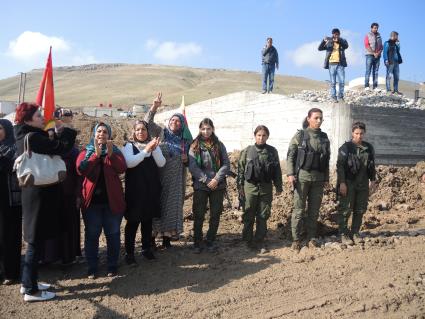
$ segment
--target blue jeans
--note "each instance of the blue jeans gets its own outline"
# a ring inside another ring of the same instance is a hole
[[[389,64],[385,67],[387,67],[386,80],[386,89],[387,91],[391,91],[391,78],[393,78],[393,88],[395,92],[398,92],[399,72],[399,63],[397,62],[393,62],[393,64]]]
[[[35,242],[33,243],[27,243],[27,247],[24,262],[22,273],[22,285],[25,289],[25,294],[34,294],[38,292],[38,260],[39,260],[38,256],[40,252],[41,246],[42,246],[40,242]]]
[[[273,91],[274,77],[275,70],[275,66],[274,62],[273,64],[264,63],[263,65],[262,63],[262,70],[263,78],[262,85],[263,91],[271,92]],[[267,80],[269,81],[269,85],[267,89]]]
[[[111,212],[108,204],[94,204],[89,206],[87,210],[83,214],[83,218],[85,226],[85,254],[89,268],[88,271],[89,274],[95,274],[97,271],[98,258],[99,242],[99,238],[103,227],[107,243],[107,263],[108,271],[116,271],[120,249],[120,227],[122,218],[122,214],[115,214]]]
[[[336,78],[338,77],[339,90],[338,95],[339,98],[343,98],[344,96],[345,74],[345,68],[342,66],[338,64],[329,64],[330,84],[330,93],[332,98],[336,98]]]
[[[380,57],[376,58],[372,55],[366,55],[366,64],[365,83],[365,87],[369,87],[369,79],[372,72],[373,84],[373,88],[377,88],[378,84],[378,74],[380,61]]]

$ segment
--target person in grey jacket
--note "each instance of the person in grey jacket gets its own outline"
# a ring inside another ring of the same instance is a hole
[[[264,48],[262,50],[262,89],[263,89],[262,93],[271,93],[273,90],[275,69],[279,69],[279,60],[278,53],[276,49],[273,45],[273,40],[269,37]],[[266,85],[268,80],[268,86]]]
[[[189,151],[189,169],[192,175],[194,192],[193,199],[194,229],[194,245],[195,253],[200,253],[202,250],[202,242],[203,236],[202,229],[208,201],[209,199],[210,213],[209,228],[206,237],[206,246],[209,251],[214,251],[218,247],[214,244],[219,224],[220,216],[223,210],[223,199],[226,188],[226,176],[230,169],[230,164],[226,149],[223,143],[219,141],[214,132],[214,125],[211,119],[206,118],[201,121],[199,128],[199,133],[191,145]]]

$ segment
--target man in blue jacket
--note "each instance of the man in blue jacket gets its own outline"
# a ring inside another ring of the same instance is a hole
[[[334,102],[343,101],[344,99],[345,70],[347,63],[345,55],[345,51],[348,47],[348,42],[344,39],[340,37],[340,30],[336,28],[332,30],[332,37],[325,37],[320,44],[318,48],[319,51],[323,51],[326,50],[326,54],[324,64],[324,69],[329,69],[330,79],[330,84],[331,88],[330,91],[331,97]],[[338,100],[336,94],[336,79],[338,76],[338,83],[339,87],[338,96]]]
[[[279,62],[278,53],[276,49],[273,45],[273,40],[269,37],[264,48],[262,50],[262,73],[263,77],[262,86],[263,90],[262,93],[270,93],[273,91],[274,77],[275,69],[279,69]],[[269,83],[267,87],[267,79]]]
[[[387,70],[386,75],[386,88],[387,92],[391,92],[391,78],[393,78],[393,93],[401,95],[402,94],[398,91],[399,73],[399,66],[402,62],[402,58],[400,52],[400,43],[398,39],[398,33],[394,30],[390,35],[390,39],[384,43],[383,56],[384,62],[386,66]]]

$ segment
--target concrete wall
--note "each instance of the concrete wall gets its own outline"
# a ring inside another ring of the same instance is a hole
[[[425,111],[418,111],[403,109],[387,109],[350,107],[344,104],[322,103],[316,103],[298,100],[275,94],[264,94],[248,91],[242,91],[217,98],[197,103],[186,107],[186,113],[189,126],[193,135],[197,135],[199,122],[206,117],[211,118],[215,124],[217,136],[223,141],[229,151],[239,150],[253,143],[253,131],[257,125],[262,124],[267,126],[271,133],[269,143],[277,148],[281,159],[285,159],[289,142],[298,129],[310,108],[319,107],[324,111],[324,122],[322,128],[328,135],[331,142],[331,163],[335,163],[338,147],[350,138],[351,124],[354,120],[362,120],[368,125],[367,137],[376,147],[378,163],[403,164],[415,164],[420,158],[425,159],[425,134],[418,130],[421,123],[425,123]],[[164,123],[176,110],[156,114],[157,123]],[[398,151],[392,150],[396,145],[405,145],[406,133],[416,134],[417,138],[404,147],[398,147]],[[398,117],[404,119],[399,121]]]
[[[414,109],[386,108],[362,107],[352,106],[352,121],[361,121],[365,122],[367,128],[366,139],[374,145],[376,153],[377,162],[384,164],[407,165],[413,165],[420,161],[425,159],[425,111]]]
[[[87,115],[97,117],[101,117],[105,115],[111,117],[120,117],[120,115],[121,111],[116,110],[118,109],[103,107],[105,108],[89,108],[85,107],[87,108],[83,108],[83,113]]]
[[[12,101],[0,101],[0,113],[4,114],[8,114],[13,112],[16,110],[16,106],[17,106],[16,102]]]

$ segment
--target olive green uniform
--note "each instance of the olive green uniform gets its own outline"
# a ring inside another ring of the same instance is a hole
[[[358,234],[362,223],[362,219],[363,215],[367,209],[369,192],[369,180],[374,181],[376,178],[374,158],[374,150],[371,144],[363,141],[361,145],[357,145],[351,142],[347,142],[339,148],[337,163],[337,175],[338,193],[339,191],[339,185],[344,182],[347,186],[347,196],[338,195],[339,201],[338,209],[339,219],[339,230],[341,235],[349,235]],[[351,230],[348,229],[348,221],[353,211]],[[356,164],[352,164],[355,160]]]
[[[262,242],[266,236],[267,230],[267,221],[271,213],[271,205],[273,197],[273,183],[277,192],[282,192],[282,176],[278,153],[276,149],[268,144],[263,147],[256,146],[250,146],[242,151],[240,157],[238,164],[238,174],[237,181],[239,189],[243,189],[245,198],[244,212],[242,216],[242,220],[244,225],[242,235],[243,240],[249,242],[253,242],[253,230],[254,222],[256,222],[255,242]],[[268,162],[270,169],[270,181],[261,180],[255,182],[246,180],[246,172],[249,160],[248,149],[254,147],[260,164],[263,168]]]
[[[296,181],[294,193],[294,206],[291,219],[291,227],[293,240],[298,241],[301,239],[302,227],[304,221],[307,233],[307,239],[309,240],[316,237],[317,229],[317,222],[323,195],[324,184],[329,181],[329,171],[330,143],[327,134],[318,129],[307,128],[303,131],[299,130],[291,140],[288,148],[287,165],[287,176],[296,176]],[[316,153],[321,159],[322,163],[321,168],[307,169],[305,165],[301,165],[301,167],[297,168],[297,157],[303,142],[304,136],[309,139],[309,144],[307,148]]]

